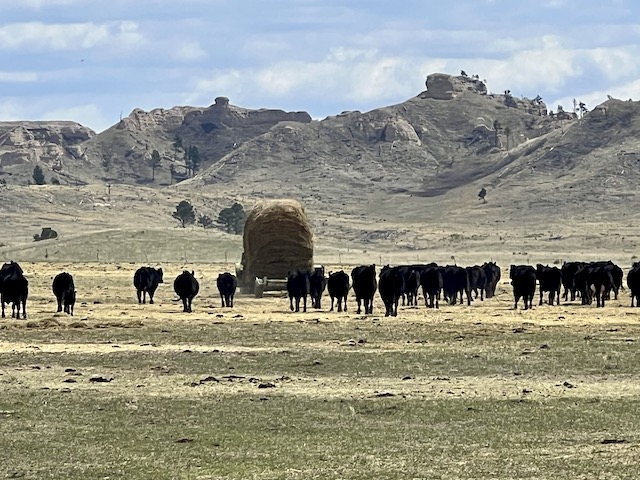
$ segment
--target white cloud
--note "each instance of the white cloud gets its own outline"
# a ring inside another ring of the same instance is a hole
[[[170,53],[171,59],[178,61],[189,61],[198,60],[206,57],[207,53],[196,40],[191,42],[178,42],[177,44],[173,45]]]
[[[0,82],[14,83],[35,82],[38,78],[38,74],[35,72],[22,72],[18,71],[14,72],[0,71]]]
[[[0,49],[7,50],[33,51],[68,50],[89,49],[103,45],[110,45],[114,42],[130,46],[138,44],[143,38],[138,29],[137,23],[128,21],[107,24],[83,23],[55,24],[48,24],[40,22],[16,23],[0,26]]]

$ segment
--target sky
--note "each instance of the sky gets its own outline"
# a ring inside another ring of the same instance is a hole
[[[559,105],[572,110],[574,97],[591,109],[608,97],[640,100],[640,2],[633,0],[425,0],[0,0],[0,120],[73,120],[100,133],[136,108],[147,110],[184,105],[207,107],[219,96],[227,96],[233,105],[251,109],[268,108],[307,112],[317,120],[349,110],[367,111],[405,101],[424,91],[427,74],[438,72],[458,75],[461,70],[485,80],[489,91],[533,98],[540,95],[552,111]]]

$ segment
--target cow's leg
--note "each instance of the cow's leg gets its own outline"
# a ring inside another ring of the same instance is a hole
[[[62,305],[62,295],[57,295],[57,311],[58,313],[62,311],[63,310]]]
[[[293,299],[293,295],[291,295],[289,296],[290,300],[290,310],[293,311],[294,311]]]
[[[149,291],[149,304],[154,304],[153,296],[154,294],[153,292]]]
[[[225,307],[225,299],[223,294],[221,293],[220,292],[221,303],[221,307]]]
[[[520,298],[520,295],[514,295],[515,301],[514,309],[517,310],[517,305]]]
[[[303,297],[303,312],[306,312],[307,310],[307,297],[305,294]]]
[[[141,293],[142,293],[140,289],[136,289],[138,290],[136,291],[139,304],[143,303],[142,302],[142,300]]]
[[[5,309],[4,294],[0,294],[1,313],[1,318],[5,318]]]
[[[344,305],[343,310],[345,313],[347,310],[347,294],[345,294],[345,296],[343,298]]]
[[[25,319],[27,318],[26,309],[26,298],[23,298],[22,301],[22,305],[23,319]]]
[[[543,294],[544,294],[542,289],[541,288],[539,293],[540,295],[539,306],[543,305]]]
[[[359,314],[361,314],[361,300],[358,296],[356,299],[358,308],[357,309],[356,313]],[[2,316],[4,317],[4,307],[3,310]]]

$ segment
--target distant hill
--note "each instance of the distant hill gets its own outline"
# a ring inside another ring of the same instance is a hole
[[[33,166],[41,164],[48,184],[54,179],[67,186],[87,185],[91,193],[74,192],[73,203],[90,194],[91,210],[101,209],[100,228],[138,228],[138,217],[128,214],[126,201],[135,200],[136,215],[143,215],[146,228],[170,228],[172,205],[181,199],[190,198],[196,207],[215,218],[218,210],[238,201],[248,208],[260,198],[294,197],[302,201],[313,220],[315,234],[340,246],[357,245],[365,249],[384,244],[401,249],[424,249],[450,234],[473,241],[495,234],[497,244],[517,252],[522,249],[504,242],[512,234],[528,235],[533,229],[537,238],[566,239],[585,224],[594,232],[623,231],[640,210],[637,186],[640,181],[640,110],[638,102],[611,99],[585,113],[549,112],[542,99],[515,98],[508,92],[492,95],[478,78],[433,73],[427,77],[426,90],[402,103],[364,112],[345,112],[316,121],[305,112],[242,109],[221,96],[209,107],[178,107],[148,111],[136,110],[100,135],[73,122],[0,122],[0,177],[14,193],[0,192],[10,222],[27,223],[19,214],[27,204],[42,215],[54,210],[62,223],[61,210],[74,214],[69,195],[49,189],[34,190],[19,186],[32,182]],[[184,155],[194,145],[202,158],[196,174],[187,171]],[[154,149],[162,155],[153,178],[149,160]],[[88,228],[96,222],[79,214],[77,229]],[[52,227],[64,234],[64,224],[41,225],[33,221],[33,227]],[[482,187],[487,188],[486,204],[476,196]],[[625,246],[631,254],[635,242]],[[65,209],[54,206],[64,201]]]

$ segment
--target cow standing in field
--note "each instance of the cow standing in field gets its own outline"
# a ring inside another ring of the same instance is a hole
[[[310,287],[309,273],[305,271],[299,271],[295,272],[289,272],[287,280],[287,290],[290,301],[290,311],[300,312],[300,301],[303,300],[303,312],[306,312],[307,308],[307,296],[309,295]],[[294,306],[294,298],[295,300],[295,309]]]
[[[344,311],[347,311],[347,298],[350,287],[348,274],[341,270],[337,272],[329,273],[329,277],[327,281],[327,286],[328,292],[331,298],[331,306],[330,311],[334,311],[334,300],[337,300],[337,309],[340,313],[343,309],[342,305],[344,302]]]
[[[405,295],[406,297],[406,304],[410,306],[418,306],[418,293],[420,285],[420,279],[421,273],[424,267],[420,265],[411,265],[409,266],[404,266],[398,267],[404,279],[404,291],[402,295],[402,305],[405,305]]]
[[[385,316],[397,316],[397,310],[400,298],[402,297],[405,287],[405,278],[403,274],[402,267],[391,267],[387,265],[382,268],[380,275],[378,289],[382,300],[385,306]]]
[[[576,273],[575,278],[576,289],[580,292],[582,303],[584,305],[590,305],[593,301],[595,295],[597,307],[605,307],[605,300],[609,298],[611,290],[616,289],[619,274],[615,268],[615,265],[610,262],[593,262],[584,264]]]
[[[163,283],[163,271],[161,267],[157,269],[150,267],[141,267],[134,273],[134,286],[136,289],[138,302],[143,304],[146,303],[146,295],[149,294],[149,303],[154,304],[153,297],[157,288],[160,283]]]
[[[468,276],[469,284],[469,288],[474,294],[474,298],[478,298],[478,290],[480,293],[480,300],[483,302],[486,289],[487,279],[484,269],[480,266],[471,266],[466,268]]]
[[[73,317],[73,311],[76,299],[76,292],[74,282],[72,275],[66,272],[62,272],[55,276],[52,283],[52,289],[57,301],[57,312],[63,311]]]
[[[327,280],[325,276],[325,272],[324,267],[316,267],[313,272],[309,276],[309,283],[310,287],[309,292],[313,308],[320,309],[322,296],[327,284]]]
[[[183,312],[190,313],[192,312],[192,301],[199,291],[199,283],[195,277],[193,271],[191,272],[185,270],[177,276],[174,282],[174,290],[183,302]]]
[[[635,306],[640,308],[640,262],[634,262],[631,269],[627,275],[627,285],[630,291],[631,297],[631,307],[634,307],[634,299],[635,301]]]
[[[237,277],[229,272],[226,272],[219,274],[216,284],[220,295],[222,307],[227,307],[232,308],[233,306],[234,297],[237,287]]]
[[[514,294],[515,304],[514,309],[517,309],[517,305],[520,298],[523,298],[525,310],[532,308],[532,302],[535,295],[536,285],[536,271],[532,266],[526,265],[511,265],[510,270],[510,276]]]
[[[4,264],[0,270],[0,293],[1,315],[5,319],[5,303],[12,303],[12,318],[20,318],[20,306],[22,306],[22,318],[26,318],[26,303],[28,295],[28,281],[24,276],[22,268],[15,262],[12,261]]]
[[[458,298],[458,294],[460,304],[463,304],[463,297],[466,293],[467,301],[467,305],[471,305],[471,294],[468,273],[466,269],[458,266],[453,266],[446,266],[443,270],[443,289],[445,298],[450,305],[456,305]]]
[[[539,285],[539,292],[540,296],[539,305],[543,305],[543,300],[544,292],[549,292],[548,303],[550,305],[554,305],[554,301],[558,306],[560,302],[560,293],[562,285],[562,277],[561,270],[556,267],[543,266],[542,264],[536,264],[536,274]]]
[[[561,278],[564,289],[563,297],[564,301],[569,301],[567,300],[575,301],[578,290],[576,284],[576,278],[577,272],[587,265],[585,262],[565,262],[561,267]]]
[[[485,293],[486,299],[491,298],[495,295],[495,291],[498,283],[501,277],[501,270],[499,266],[494,262],[487,262],[482,265],[482,268],[485,274],[486,280]]]
[[[443,274],[442,276],[443,269],[435,264],[427,265],[422,271],[420,281],[426,306],[429,308],[439,308],[439,301],[443,287]]]
[[[355,294],[358,307],[356,313],[361,314],[361,302],[364,303],[365,314],[372,314],[373,308],[373,299],[378,286],[377,281],[376,269],[375,264],[370,265],[364,265],[356,267],[351,271],[352,282],[352,286]]]

